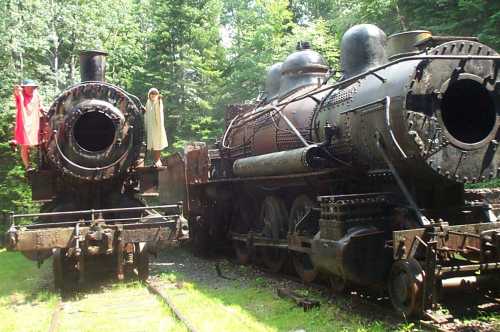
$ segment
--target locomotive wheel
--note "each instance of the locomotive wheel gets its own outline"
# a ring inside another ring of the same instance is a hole
[[[315,280],[318,274],[318,272],[311,259],[309,254],[297,252],[294,252],[292,256],[293,265],[298,276],[302,279],[304,283],[309,283]],[[307,195],[300,195],[293,202],[288,222],[289,228],[293,234],[297,232],[296,225],[308,214],[311,212],[313,206],[313,202]]]
[[[252,196],[244,195],[237,199],[234,205],[231,221],[231,232],[241,234],[248,234],[252,227],[252,223],[254,223],[257,218],[257,205],[255,200]],[[251,259],[251,251],[245,242],[233,240],[233,247],[239,264],[245,265],[250,263]]]
[[[422,294],[424,273],[419,263],[413,258],[404,259],[394,262],[390,271],[388,289],[391,301],[395,309],[400,313],[406,317],[417,316],[420,314],[423,306],[422,300]]]
[[[52,266],[53,268],[54,286],[56,290],[62,290],[64,286],[63,265],[63,259],[62,255],[61,250],[60,248],[56,248],[53,254],[53,259]]]
[[[145,247],[143,250],[138,253],[136,267],[137,265],[138,276],[141,281],[144,281],[148,279],[149,275],[149,254]]]
[[[287,214],[285,204],[280,198],[273,196],[267,196],[262,204],[260,215],[260,220],[263,225],[263,235],[274,240],[278,240],[284,238],[286,235]],[[273,272],[277,272],[281,270],[287,259],[287,251],[279,248],[271,247],[262,247],[262,258],[265,266]]]

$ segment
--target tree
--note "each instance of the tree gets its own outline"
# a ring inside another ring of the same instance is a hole
[[[18,159],[18,154],[11,151],[8,143],[12,136],[12,124],[15,112],[11,89],[24,78],[34,78],[41,86],[40,91],[44,96],[46,108],[56,94],[66,87],[78,81],[79,76],[76,70],[78,63],[78,51],[84,49],[106,49],[111,53],[108,77],[110,81],[127,88],[132,85],[133,78],[144,60],[142,51],[142,47],[145,31],[141,30],[138,15],[141,14],[139,4],[134,0],[90,0],[85,2],[77,0],[33,0],[29,1],[9,0],[0,0],[0,11],[10,14],[0,16],[0,76],[2,80],[0,87],[0,157],[0,209],[16,210],[31,209],[35,207],[30,200],[31,193],[27,184],[22,167]]]
[[[225,6],[223,21],[225,28],[231,36],[231,43],[228,49],[227,65],[224,72],[225,82],[223,89],[223,100],[226,104],[245,101],[256,97],[265,80],[265,73],[268,66],[275,62],[283,61],[285,42],[285,36],[293,29],[292,14],[288,8],[288,1],[279,0],[275,1],[264,0],[254,1],[227,0]]]
[[[173,0],[168,2],[160,1],[151,1],[149,11],[152,15],[153,28],[148,42],[147,59],[144,75],[140,79],[144,84],[141,94],[145,95],[147,89],[153,86],[160,88],[165,97],[164,104],[167,110],[167,118],[166,123],[170,141],[174,141],[174,147],[180,148],[186,140],[214,140],[220,132],[213,106],[217,101],[219,95],[218,90],[222,84],[221,77],[224,61],[225,51],[221,44],[219,31],[222,6],[221,2],[217,0],[198,1],[194,0]]]

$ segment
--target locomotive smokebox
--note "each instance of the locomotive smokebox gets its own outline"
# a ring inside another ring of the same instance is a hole
[[[93,81],[97,81],[104,82],[105,78],[106,56],[109,54],[105,52],[97,50],[85,50],[80,52],[80,73],[82,82]]]
[[[59,170],[62,174],[79,180],[97,182],[115,179],[120,179],[127,174],[127,170],[138,156],[143,138],[143,128],[139,106],[125,91],[120,88],[104,82],[105,78],[106,52],[92,50],[80,52],[80,66],[82,82],[69,88],[59,95],[52,104],[49,111],[52,134],[47,144],[47,157],[53,168]]]

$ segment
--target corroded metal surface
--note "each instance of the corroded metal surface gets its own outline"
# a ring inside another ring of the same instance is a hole
[[[121,176],[132,164],[136,160],[143,141],[143,125],[140,111],[135,102],[121,89],[105,83],[95,83],[78,84],[63,92],[52,104],[49,110],[49,121],[52,134],[44,150],[51,165],[63,175],[89,181],[99,181]]]
[[[20,251],[28,258],[40,262],[55,253],[54,268],[56,288],[62,288],[67,280],[83,282],[87,264],[91,262],[98,264],[100,268],[113,267],[119,280],[124,279],[128,267],[137,269],[141,278],[148,278],[148,253],[188,238],[188,226],[182,212],[183,189],[174,194],[182,197],[171,206],[145,206],[142,196],[158,196],[161,174],[166,168],[145,167],[141,154],[144,136],[142,112],[143,108],[138,98],[118,87],[104,82],[105,56],[103,52],[87,51],[80,56],[83,83],[76,84],[61,93],[53,102],[47,115],[50,130],[46,130],[40,149],[40,161],[36,170],[28,173],[34,200],[45,201],[40,214],[10,215],[11,226],[7,234],[7,243],[10,250]],[[208,164],[196,166],[196,180],[208,177]],[[18,221],[28,219],[31,224],[20,227]],[[170,214],[166,211],[173,208],[178,211]],[[183,176],[184,192],[186,183]]]
[[[216,146],[219,153],[211,154],[203,164],[211,164],[207,177],[186,179],[189,194],[198,204],[189,214],[199,227],[192,230],[201,241],[214,247],[231,240],[240,260],[245,263],[262,254],[272,268],[280,269],[283,249],[287,249],[304,280],[304,271],[318,272],[333,281],[334,288],[345,289],[351,284],[387,289],[388,281],[394,287],[390,295],[397,310],[407,315],[418,315],[435,304],[442,279],[458,274],[462,277],[486,269],[497,275],[500,265],[497,214],[499,207],[497,200],[464,190],[464,184],[497,178],[500,164],[498,145],[500,122],[500,57],[496,51],[472,38],[452,39],[432,37],[432,42],[418,42],[426,35],[414,34],[417,45],[407,39],[396,57],[388,59],[385,32],[372,25],[360,25],[350,29],[343,38],[341,54],[343,76],[336,82],[326,79],[318,84],[301,77],[303,85],[295,86],[293,80],[286,82],[287,62],[281,66],[282,90],[291,90],[272,100],[264,99],[252,109],[228,114],[225,133]],[[305,215],[297,215],[286,233],[281,228],[284,214],[303,196],[320,204]],[[310,167],[303,155],[312,145],[321,152],[312,156],[311,160],[321,160],[318,167]],[[186,160],[186,169],[199,169],[199,159]],[[297,75],[309,75],[308,71],[296,71]],[[418,282],[404,282],[419,277]],[[259,218],[256,211],[264,211]],[[413,290],[404,294],[405,288]]]
[[[436,249],[449,256],[458,255],[466,258],[469,257],[477,261],[487,262],[500,260],[500,249],[495,239],[500,235],[500,222],[484,223],[462,225],[447,225],[443,226],[438,234],[437,245]],[[426,229],[422,228],[398,231],[393,232],[393,254],[396,259],[402,259],[413,256],[420,246],[428,240],[429,236]],[[490,234],[489,248],[488,255],[486,255],[486,248],[484,248],[485,238],[486,234]],[[491,237],[494,239],[492,243]]]
[[[55,248],[62,248],[67,249],[71,248],[83,250],[90,254],[104,253],[109,254],[114,252],[114,247],[119,237],[122,242],[148,242],[155,243],[163,241],[175,242],[182,237],[182,218],[180,214],[159,214],[158,210],[175,210],[180,213],[178,205],[166,205],[149,207],[114,209],[45,213],[22,215],[12,215],[11,220],[13,224],[7,234],[7,246],[10,250],[23,251],[42,251]],[[22,226],[16,226],[15,221],[22,218],[41,219],[45,220],[65,214],[75,221],[38,223]],[[102,214],[112,213],[116,214],[137,211],[142,214],[137,218],[102,218]],[[93,246],[97,247],[98,251],[93,251]]]
[[[252,157],[238,159],[233,166],[233,173],[237,176],[245,177],[252,176],[266,176],[284,174],[288,174],[303,173],[314,170],[321,165],[321,150],[316,146],[308,146],[308,147],[285,151],[278,152]]]
[[[161,172],[159,176],[159,184],[160,202],[167,204],[171,203],[182,202],[188,203],[187,196],[187,185],[185,171],[185,162],[183,158],[180,154],[176,153],[168,157],[166,160],[168,166],[166,170]],[[185,207],[189,212],[189,205]]]

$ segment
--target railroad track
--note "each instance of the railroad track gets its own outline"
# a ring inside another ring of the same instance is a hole
[[[61,298],[57,304],[52,315],[49,332],[66,331],[69,323],[74,327],[82,321],[95,322],[94,324],[102,324],[103,318],[108,322],[116,321],[112,318],[118,312],[124,328],[120,331],[144,331],[144,328],[134,329],[135,322],[149,316],[150,320],[142,325],[150,326],[155,319],[158,321],[167,320],[166,324],[176,324],[187,331],[196,332],[197,330],[193,323],[181,312],[172,299],[155,281],[151,279],[141,284],[137,283],[129,290],[126,285],[117,289],[105,290],[97,293],[79,294],[84,297],[75,301],[71,299]],[[336,295],[337,298],[352,299],[351,303],[345,304],[346,301],[338,301],[342,305],[347,305],[349,310],[353,310],[359,313],[369,313],[379,319],[389,322],[395,326],[401,322],[390,306],[388,299],[381,302],[358,295]],[[420,322],[422,328],[430,330],[443,332],[456,331],[458,326],[453,325],[453,318],[441,323],[430,319]],[[289,280],[300,283],[300,279],[285,273],[277,273],[266,271],[259,267],[254,266],[264,278],[278,280]],[[328,286],[324,283],[316,282],[306,286],[324,294],[328,293]],[[219,278],[228,279],[234,279],[234,275],[225,273],[215,262],[214,268]],[[488,327],[472,331],[496,331]],[[165,306],[159,305],[162,301],[170,310],[165,310]],[[235,268],[237,264],[233,261],[230,261]],[[108,330],[104,325],[101,330]],[[104,312],[99,308],[107,308]],[[491,298],[492,303],[496,302]],[[97,328],[100,326],[91,326]]]
[[[166,293],[162,292],[148,280],[143,281],[149,292],[157,296],[167,305],[178,320],[186,327],[189,332],[198,332],[194,327],[192,323],[184,316]]]
[[[159,291],[154,285],[147,281],[143,283],[133,283],[100,288],[98,291],[90,290],[73,294],[62,294],[56,304],[51,317],[48,332],[61,332],[69,330],[79,330],[128,331],[143,331],[170,330],[175,326],[180,330],[185,330],[191,332],[197,332],[191,322],[187,320],[175,306],[168,296]],[[162,303],[170,309],[166,310]]]

